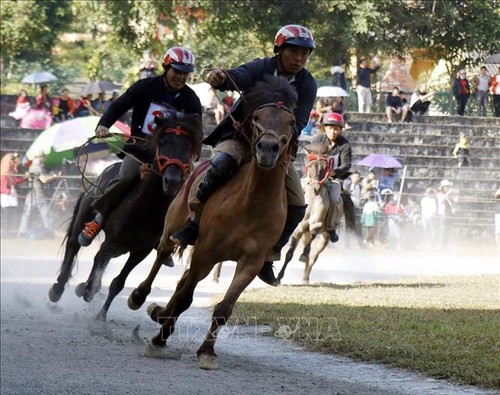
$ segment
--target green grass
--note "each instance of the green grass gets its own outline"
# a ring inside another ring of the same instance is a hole
[[[364,361],[378,362],[421,372],[429,376],[450,379],[458,383],[474,385],[486,388],[500,388],[500,275],[463,277],[439,277],[347,285],[284,286],[276,288],[266,288],[246,291],[241,297],[233,314],[233,318],[256,317],[258,324],[268,324],[272,328],[270,334],[298,342],[309,350],[326,353],[340,354]]]

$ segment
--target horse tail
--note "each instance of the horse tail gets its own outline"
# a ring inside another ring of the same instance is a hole
[[[63,246],[69,238],[70,238],[77,219],[79,210],[80,208],[81,202],[85,194],[86,193],[81,193],[77,200],[77,201],[73,210],[72,216],[64,238],[62,241],[61,246]]]
[[[347,229],[355,233],[356,233],[356,222],[355,207],[349,192],[345,190],[341,191],[341,196],[343,203],[343,207],[345,220]]]

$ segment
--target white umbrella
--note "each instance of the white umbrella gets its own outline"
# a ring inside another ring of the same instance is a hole
[[[39,84],[56,81],[58,80],[58,77],[49,72],[44,71],[41,71],[27,75],[23,78],[21,82],[23,83],[32,84]]]
[[[350,96],[348,92],[342,88],[337,86],[323,86],[317,89],[317,97],[345,97]]]
[[[500,64],[500,53],[496,53],[491,55],[482,61],[484,62],[482,63],[493,64]]]
[[[112,82],[106,81],[98,81],[96,82],[92,82],[88,84],[84,87],[80,93],[81,96],[85,96],[89,94],[98,94],[102,92],[110,91],[115,90],[119,88],[119,86],[118,86]]]

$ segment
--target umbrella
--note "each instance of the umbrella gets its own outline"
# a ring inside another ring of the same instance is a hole
[[[317,89],[317,97],[337,97],[341,96],[345,97],[349,96],[349,93],[342,88],[335,86],[323,86]]]
[[[389,155],[381,154],[370,154],[370,155],[362,159],[358,164],[363,166],[367,166],[371,168],[402,168],[403,166],[398,160],[393,157]]]
[[[23,78],[21,82],[23,83],[32,84],[38,84],[51,82],[59,80],[57,79],[59,78],[49,72],[44,71],[41,71],[27,75]]]
[[[85,96],[91,94],[98,94],[102,92],[110,91],[118,89],[119,87],[113,83],[108,81],[98,81],[96,82],[92,82],[88,84],[84,87],[80,93],[81,96]]]
[[[100,118],[96,116],[90,116],[86,117],[80,117],[60,123],[52,125],[41,133],[34,141],[25,155],[30,161],[38,151],[43,151],[46,156],[45,165],[50,168],[60,166],[64,160],[71,160],[76,158],[80,147],[91,137],[95,136],[95,129]],[[127,137],[130,136],[130,128],[124,123],[118,121],[109,129],[113,133],[122,133],[125,137],[117,136],[111,137],[103,141],[99,139],[92,140],[88,147],[88,152],[99,153],[93,157],[99,156],[102,158],[108,156],[110,152],[116,152],[118,148],[122,148]],[[108,146],[107,142],[112,143]]]
[[[482,63],[495,64],[500,64],[500,53],[496,53],[491,55],[482,61],[484,62]]]

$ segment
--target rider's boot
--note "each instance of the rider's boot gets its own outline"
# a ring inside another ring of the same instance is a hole
[[[85,224],[85,227],[79,235],[78,240],[79,244],[84,247],[91,244],[93,240],[104,226],[105,222],[104,217],[100,214],[102,213],[98,213],[92,221]]]
[[[307,206],[288,206],[286,222],[280,238],[273,248],[271,254],[267,257],[263,267],[257,276],[266,283],[272,286],[277,286],[279,283],[274,274],[272,263],[277,260],[280,260],[280,254],[281,250],[286,244],[297,226],[303,220]]]
[[[199,225],[199,219],[204,205],[209,198],[217,189],[231,178],[238,168],[238,163],[233,157],[226,153],[220,152],[211,160],[211,165],[199,185],[194,199],[189,202],[189,206],[194,214],[194,218],[190,219],[181,230],[174,232],[169,238],[176,244],[184,247],[188,245],[194,245],[198,237]]]

